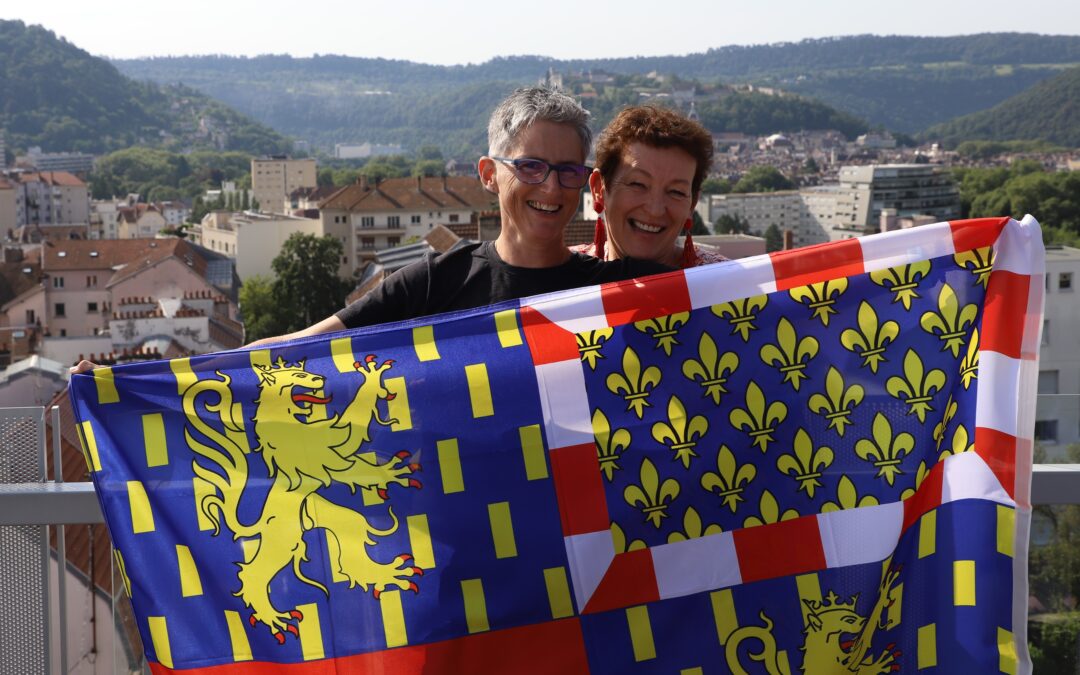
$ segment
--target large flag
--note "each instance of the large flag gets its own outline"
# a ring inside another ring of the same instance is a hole
[[[1044,254],[1037,222],[1002,218],[943,223],[406,322],[290,342],[269,348],[99,369],[73,379],[72,392],[84,446],[152,670],[161,673],[762,673],[1026,672],[1026,566],[1034,405],[1043,296]]]

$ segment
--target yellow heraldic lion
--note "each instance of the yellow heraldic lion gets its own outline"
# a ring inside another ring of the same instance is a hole
[[[327,418],[325,406],[331,399],[323,396],[325,377],[305,370],[305,361],[288,365],[280,356],[276,364],[254,367],[259,380],[253,427],[271,484],[259,517],[251,523],[240,522],[239,505],[247,486],[249,470],[248,438],[236,420],[241,406],[234,403],[230,377],[217,371],[218,378],[198,379],[183,393],[183,409],[189,424],[184,437],[197,456],[193,464],[194,473],[216,489],[199,502],[200,511],[213,523],[215,537],[220,531],[222,520],[235,539],[245,539],[258,545],[248,561],[238,563],[240,587],[236,594],[251,610],[250,625],[266,624],[280,644],[285,642],[285,631],[300,635],[296,624],[304,618],[294,607],[281,611],[270,599],[270,582],[289,565],[297,579],[329,593],[324,585],[303,575],[299,565],[307,560],[304,533],[317,528],[325,531],[332,565],[354,586],[371,591],[376,600],[385,588],[420,591],[411,577],[424,575],[420,568],[408,565],[413,556],[403,552],[387,564],[374,561],[366,548],[398,530],[398,519],[390,509],[392,524],[387,530],[375,529],[361,513],[335,503],[318,492],[336,481],[355,491],[357,487],[374,490],[385,499],[389,485],[420,488],[420,482],[411,476],[421,466],[407,462],[410,453],[403,450],[384,463],[371,463],[356,454],[369,439],[371,422],[387,427],[397,421],[381,419],[377,402],[395,397],[382,384],[383,374],[394,364],[391,359],[380,365],[372,354],[353,366],[362,380],[354,397],[341,414]]]
[[[885,570],[880,584],[878,598],[869,616],[864,618],[855,611],[858,594],[845,603],[830,591],[825,602],[804,600],[806,625],[804,633],[802,672],[813,675],[882,675],[901,669],[896,661],[902,654],[890,643],[876,659],[869,653],[874,633],[880,628],[891,628],[894,624],[881,625],[885,612],[894,601],[891,597],[892,585],[900,575],[901,567]],[[774,624],[763,611],[759,614],[765,626],[745,626],[732,632],[725,645],[727,664],[733,674],[742,675],[748,673],[739,661],[738,650],[740,643],[749,639],[761,642],[762,651],[749,653],[750,660],[762,663],[768,675],[792,675],[786,659],[781,659],[772,630]]]

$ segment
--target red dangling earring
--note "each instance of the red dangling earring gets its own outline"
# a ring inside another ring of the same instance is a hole
[[[595,202],[594,207],[598,214],[594,232],[594,237],[593,244],[595,257],[605,261],[606,258],[606,243],[607,237],[605,224],[601,214],[603,210],[603,206],[601,202]]]
[[[688,268],[698,266],[698,258],[695,247],[692,240],[691,232],[693,224],[693,219],[688,219],[684,226],[685,238],[681,261],[681,268]]]

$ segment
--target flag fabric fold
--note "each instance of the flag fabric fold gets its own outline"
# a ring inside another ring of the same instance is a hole
[[[289,342],[261,349],[99,369],[73,379],[71,390],[84,450],[154,673],[531,672],[752,673],[1031,672],[1026,646],[1027,558],[1034,417],[1045,269],[1039,223],[1029,216],[942,223],[589,288],[561,292],[470,311]]]

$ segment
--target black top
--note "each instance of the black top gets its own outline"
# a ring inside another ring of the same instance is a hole
[[[504,301],[551,292],[658,274],[673,270],[659,263],[626,258],[609,262],[574,252],[564,264],[546,268],[526,268],[509,265],[498,256],[493,241],[462,246],[442,254],[432,254],[391,274],[376,288],[336,314],[348,329],[409,319],[446,312],[480,307]]]

